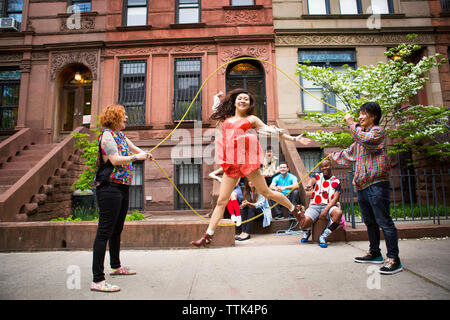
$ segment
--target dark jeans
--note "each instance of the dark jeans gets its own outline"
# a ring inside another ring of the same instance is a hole
[[[361,210],[362,217],[367,229],[370,245],[370,251],[376,254],[381,252],[379,247],[380,241],[380,227],[383,231],[387,249],[387,257],[392,258],[397,258],[399,254],[397,230],[393,221],[390,215],[390,183],[387,181],[374,184],[362,190],[357,192],[358,203]]]
[[[93,275],[93,282],[99,282],[105,280],[104,269],[104,261],[107,243],[109,243],[110,264],[112,269],[121,267],[119,256],[120,248],[121,234],[128,209],[129,193],[129,186],[115,183],[107,183],[98,187],[96,192],[99,208],[99,219],[97,232],[93,247],[93,263],[92,267]]]
[[[261,213],[261,210],[251,206],[247,206],[242,209],[241,208],[242,221],[245,221],[252,218]],[[249,234],[251,234],[251,233],[253,226],[255,220],[252,220],[252,221],[242,224],[242,232]]]
[[[292,203],[295,205],[299,203],[299,194],[298,189],[294,189],[292,192],[287,195],[287,197],[290,201]],[[278,203],[272,210],[274,216],[283,216],[283,214],[280,203],[279,205]],[[276,201],[270,200],[270,205],[272,206],[276,203],[274,202]]]

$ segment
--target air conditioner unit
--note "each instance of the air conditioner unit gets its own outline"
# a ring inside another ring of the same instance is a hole
[[[12,30],[19,31],[20,29],[20,24],[15,18],[9,17],[5,17],[7,18],[0,18],[0,29],[5,30]]]

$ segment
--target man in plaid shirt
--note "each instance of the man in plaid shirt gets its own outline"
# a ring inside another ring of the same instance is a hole
[[[361,106],[359,113],[359,127],[354,121],[351,115],[347,114],[344,118],[349,126],[350,132],[355,142],[349,148],[332,154],[331,158],[339,164],[347,165],[351,162],[356,162],[356,169],[353,183],[357,190],[357,198],[364,222],[367,228],[370,245],[370,249],[366,256],[353,258],[356,263],[384,263],[379,246],[380,242],[380,228],[382,229],[386,240],[387,254],[386,264],[378,271],[383,274],[393,274],[402,270],[402,265],[399,258],[398,239],[396,227],[390,216],[390,195],[389,172],[389,164],[385,142],[385,130],[378,125],[381,118],[381,108],[377,102],[368,102]]]

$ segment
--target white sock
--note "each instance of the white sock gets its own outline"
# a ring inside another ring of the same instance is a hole
[[[241,216],[237,216],[236,224],[236,228],[237,227],[241,226],[242,222],[242,220]]]
[[[209,227],[206,232],[208,234],[211,236],[214,235],[214,230],[211,230]]]
[[[291,212],[295,210],[295,205],[294,204],[290,204],[292,205],[290,210],[289,211]]]

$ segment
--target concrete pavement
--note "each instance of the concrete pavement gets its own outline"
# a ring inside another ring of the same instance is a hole
[[[345,299],[354,300],[417,299],[421,300],[436,299],[450,299],[450,238],[403,239],[399,241],[400,255],[405,270],[393,276],[379,275],[371,265],[353,263],[353,257],[363,255],[368,247],[368,241],[331,243],[325,250],[314,243],[300,244],[298,235],[259,234],[244,242],[237,242],[235,247],[207,249],[153,250],[122,250],[121,255],[122,264],[137,270],[137,276],[107,276],[107,280],[122,287],[120,292],[111,294],[90,292],[92,251],[65,251],[0,253],[0,299],[32,299],[93,300],[108,299],[193,300],[262,300]],[[107,252],[104,270],[109,271],[109,257]],[[386,252],[384,240],[381,245],[383,256]]]

